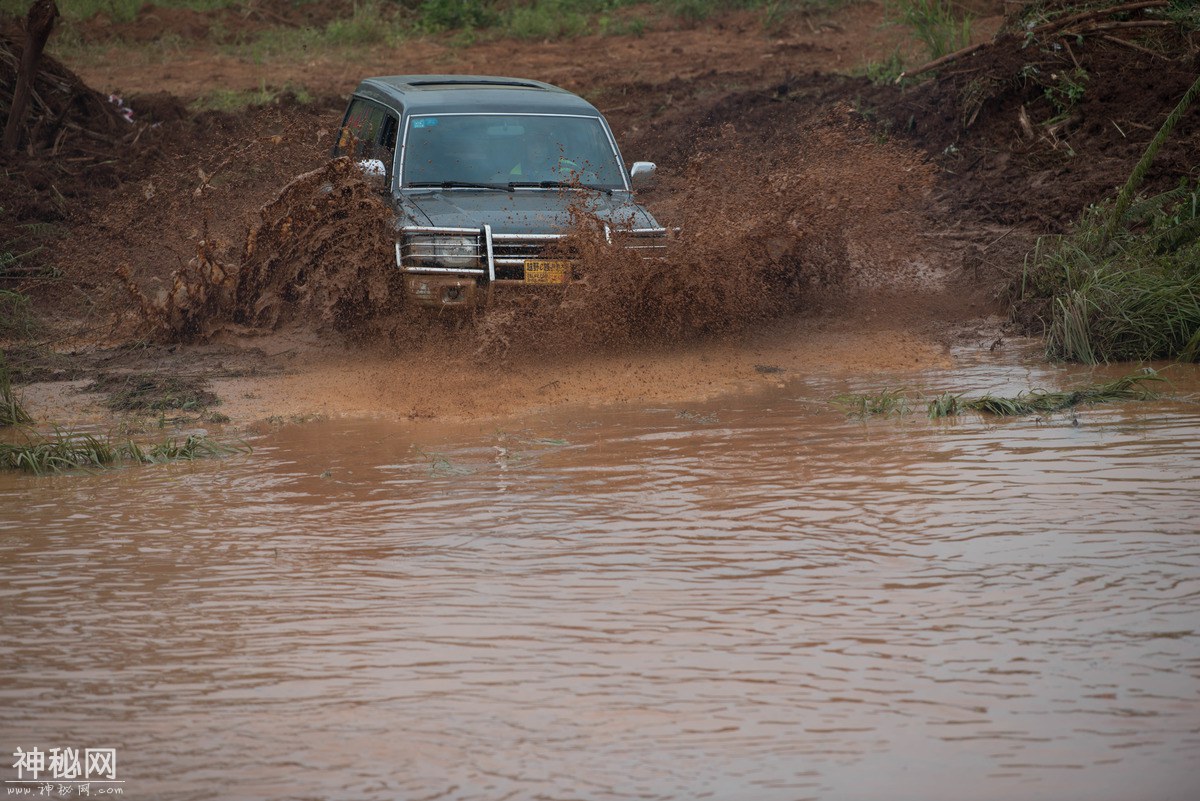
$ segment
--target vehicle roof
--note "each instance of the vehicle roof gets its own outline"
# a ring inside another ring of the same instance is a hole
[[[402,107],[407,114],[467,112],[501,112],[554,113],[600,115],[595,107],[575,94],[547,83],[528,79],[494,76],[466,75],[401,75],[367,78],[360,83],[354,94],[382,102],[395,107]]]

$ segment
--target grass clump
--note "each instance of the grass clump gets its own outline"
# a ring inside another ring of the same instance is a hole
[[[387,13],[376,0],[365,0],[354,4],[353,11],[349,17],[340,17],[332,20],[326,25],[323,37],[327,45],[347,47],[382,44],[395,38],[397,33],[395,15]]]
[[[1041,241],[1027,262],[1019,297],[1048,301],[1047,349],[1051,357],[1093,364],[1100,362],[1161,359],[1200,360],[1200,182],[1194,182],[1131,205],[1110,237],[1106,230],[1113,211],[1112,202],[1089,208],[1068,235]]]
[[[250,451],[249,446],[233,446],[214,442],[203,436],[190,435],[183,440],[170,439],[149,447],[140,445],[132,441],[116,442],[107,437],[91,434],[56,430],[52,436],[29,435],[23,444],[0,443],[0,468],[42,475],[73,469],[110,467],[122,462],[153,464],[221,456]]]
[[[562,39],[594,33],[609,35],[643,35],[648,24],[643,17],[624,18],[614,12],[637,5],[647,7],[689,25],[698,24],[717,14],[740,10],[758,10],[765,30],[776,31],[793,15],[808,12],[831,11],[856,0],[647,0],[528,0],[514,3],[501,0],[424,0],[417,9],[416,29],[428,32],[460,31],[464,32],[491,31],[499,35],[520,39]]]
[[[313,96],[306,89],[290,86],[281,89],[269,88],[262,81],[258,90],[249,90],[213,89],[192,101],[189,105],[193,111],[219,111],[229,113],[236,113],[252,107],[272,105],[290,97],[297,103],[304,104],[312,102]]]
[[[5,289],[0,289],[0,336],[24,338],[30,336],[35,328],[35,321],[30,308],[30,300],[28,296],[16,291]]]
[[[1138,201],[1135,196],[1156,155],[1200,92],[1198,77],[1165,120],[1114,201],[1089,208],[1068,236],[1039,241],[1022,277],[1020,298],[1046,299],[1051,307],[1047,347],[1053,357],[1087,362],[1165,358],[1200,361],[1200,181],[1185,179],[1176,189]]]
[[[514,38],[544,40],[576,37],[588,33],[592,26],[589,11],[571,0],[536,0],[531,4],[514,6],[505,13],[500,28],[501,33]]]
[[[862,73],[873,85],[892,85],[899,79],[904,70],[904,64],[897,47],[888,57],[880,61],[868,61],[862,68]]]
[[[862,394],[850,393],[834,396],[833,402],[846,410],[848,416],[860,419],[876,416],[902,416],[911,412],[906,389],[900,389],[887,389],[871,394]]]
[[[956,415],[966,412],[978,412],[1001,416],[1020,416],[1032,414],[1045,414],[1072,409],[1078,406],[1125,400],[1148,400],[1159,396],[1145,384],[1164,380],[1153,371],[1149,370],[1124,376],[1105,383],[1090,385],[1067,391],[1030,390],[1011,397],[987,394],[971,398],[946,392],[930,400],[927,409],[928,415],[932,420]]]
[[[959,14],[950,0],[885,0],[885,9],[888,20],[911,27],[916,38],[924,44],[931,59],[936,59],[967,46],[970,41],[972,19],[969,14]]]
[[[1150,13],[1159,13],[1166,18],[1176,23],[1182,28],[1193,32],[1200,31],[1200,5],[1195,4],[1195,0],[1173,0],[1167,7],[1157,12],[1151,11]]]
[[[207,382],[202,378],[184,376],[134,373],[130,374],[101,374],[82,391],[109,394],[104,405],[111,410],[143,412],[172,410],[195,411],[220,404],[220,398],[207,389]]]
[[[420,4],[419,15],[420,26],[431,32],[453,30],[487,28],[496,24],[500,19],[492,3],[485,0],[425,0]]]
[[[11,375],[4,355],[0,351],[0,427],[5,427],[28,424],[33,420],[17,400],[13,392],[11,384]]]

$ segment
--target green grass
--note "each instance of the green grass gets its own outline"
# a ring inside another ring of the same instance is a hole
[[[25,442],[18,444],[0,443],[0,469],[14,470],[41,475],[82,468],[102,468],[124,463],[154,464],[223,456],[252,450],[246,445],[233,446],[215,442],[203,436],[191,435],[182,440],[170,439],[152,446],[142,446],[130,440],[117,442],[105,436],[59,430],[52,435],[28,434]]]
[[[142,7],[148,4],[146,0],[60,0],[57,4],[63,18],[67,20],[86,20],[102,12],[115,22],[126,22],[135,18]],[[246,0],[156,0],[155,5],[168,8],[184,8],[199,11],[205,11],[233,7],[243,7],[247,5]],[[0,11],[23,17],[30,7],[32,0],[0,0]]]
[[[1048,302],[1047,351],[1054,358],[1090,363],[1159,359],[1200,360],[1200,182],[1190,182],[1168,192],[1131,204],[1111,237],[1105,234],[1114,207],[1111,201],[1089,208],[1067,236],[1042,238],[1026,262],[1018,297]]]
[[[11,384],[11,375],[4,354],[0,351],[0,427],[30,424],[33,420],[17,400],[13,392]]]
[[[1171,4],[1161,12],[1151,11],[1151,14],[1161,13],[1167,19],[1174,21],[1183,28],[1194,32],[1200,30],[1200,5],[1196,4],[1195,0],[1174,0]]]
[[[891,22],[905,25],[911,28],[915,37],[925,45],[930,59],[935,59],[969,45],[972,20],[971,16],[955,9],[956,4],[950,0],[885,0],[885,13]]]
[[[1081,68],[1070,70],[1065,70],[1055,73],[1057,79],[1044,87],[1044,94],[1056,111],[1058,117],[1065,117],[1069,115],[1083,98],[1086,92],[1086,86],[1090,78],[1089,74]]]
[[[861,69],[861,74],[876,85],[890,85],[895,83],[905,68],[898,47],[888,57],[881,61],[868,61]]]
[[[30,300],[28,296],[16,291],[5,289],[0,289],[0,337],[15,338],[27,338],[33,333],[36,327],[36,323],[30,308]]]
[[[971,412],[977,412],[1000,416],[1020,416],[1032,414],[1045,414],[1072,409],[1078,406],[1126,400],[1149,400],[1159,396],[1147,384],[1163,381],[1162,377],[1149,369],[1107,382],[1064,391],[1031,390],[1012,396],[985,395],[971,398],[950,393],[939,394],[928,403],[927,412],[931,420]]]
[[[172,375],[135,373],[131,374],[102,374],[83,390],[87,392],[107,393],[106,407],[114,411],[146,412],[172,410],[197,411],[220,404],[220,398],[207,389],[207,382],[200,378]]]
[[[926,401],[926,412],[931,420],[972,412],[1001,416],[1019,416],[1033,414],[1046,414],[1072,409],[1078,406],[1126,400],[1146,400],[1155,398],[1159,395],[1147,385],[1165,380],[1152,370],[1146,369],[1111,381],[1062,391],[1030,390],[1011,396],[987,394],[973,397],[947,392],[936,395]],[[834,404],[846,410],[848,416],[859,419],[908,415],[916,401],[906,389],[898,388],[863,394],[853,393],[838,395],[831,400]]]
[[[1059,2],[1047,4],[1044,0],[1036,0],[1032,2],[1025,2],[1017,12],[1014,29],[1018,31],[1024,31],[1031,40],[1033,34],[1027,33],[1033,28],[1086,11],[1125,4],[1130,0],[1080,0],[1064,3]],[[1147,18],[1169,20],[1177,23],[1183,30],[1194,31],[1200,30],[1200,6],[1193,0],[1172,0],[1166,7],[1146,9],[1144,13]]]
[[[198,97],[189,104],[190,108],[195,111],[218,111],[230,113],[244,110],[248,108],[271,105],[288,95],[292,96],[300,103],[310,103],[313,99],[312,94],[303,88],[288,86],[281,88],[267,88],[264,81],[257,90],[244,90],[214,89]]]
[[[356,48],[399,45],[407,39],[424,34],[452,33],[451,44],[468,45],[483,36],[535,40],[561,39],[593,34],[639,36],[657,22],[695,24],[716,15],[741,10],[757,11],[764,30],[774,33],[796,15],[829,12],[861,0],[358,0],[343,4],[346,12],[320,28],[281,25],[259,30],[240,38],[216,21],[208,37],[225,42],[221,49],[258,62],[316,49],[339,49],[353,53]],[[145,0],[65,0],[59,4],[64,16],[51,43],[57,52],[85,62],[96,44],[84,44],[79,23],[101,13],[118,23],[134,20]],[[254,0],[157,0],[154,6],[202,11],[230,8],[248,11],[255,10]],[[170,31],[150,46],[140,47],[136,57],[154,59],[186,46],[186,42]],[[0,10],[22,15],[27,11],[29,0],[0,0]],[[293,0],[297,4],[318,0]]]
[[[906,389],[887,389],[871,394],[848,393],[833,397],[833,403],[845,409],[848,416],[863,419],[874,416],[902,416],[911,412]]]
[[[498,29],[501,34],[512,38],[540,40],[570,38],[592,32],[595,14],[589,13],[586,6],[572,0],[535,0],[531,4],[514,6],[504,13]]]
[[[1156,156],[1200,92],[1198,77],[1164,121],[1114,200],[1089,208],[1066,236],[1040,239],[1026,263],[1018,298],[1048,304],[1047,350],[1052,357],[1092,363],[1123,360],[1174,359],[1200,362],[1200,180],[1184,179],[1176,189],[1138,200],[1136,195]]]

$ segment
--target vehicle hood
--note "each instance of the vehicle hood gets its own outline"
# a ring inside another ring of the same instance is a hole
[[[635,203],[629,193],[617,192],[610,196],[595,192],[544,190],[518,190],[511,192],[489,190],[456,189],[428,192],[405,193],[397,197],[395,202],[403,224],[474,228],[491,225],[494,233],[561,233],[569,226],[569,205],[579,204],[616,228],[635,227],[658,227],[658,223],[647,211]]]

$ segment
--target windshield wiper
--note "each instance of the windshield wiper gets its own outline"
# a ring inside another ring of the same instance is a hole
[[[613,190],[607,187],[564,181],[545,180],[534,182],[509,182],[507,186],[511,189],[518,187],[557,188],[581,188],[604,193],[608,195],[613,195]]]
[[[411,188],[478,188],[512,192],[512,184],[470,182],[451,180],[450,181],[432,182],[415,182],[407,185]]]

